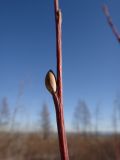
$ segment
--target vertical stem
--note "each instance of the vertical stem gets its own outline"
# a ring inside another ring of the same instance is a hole
[[[56,15],[56,13],[59,9],[59,7],[58,0],[54,0],[54,4],[55,12]],[[55,18],[56,18],[56,17],[55,16]]]
[[[56,115],[58,131],[59,141],[59,145],[60,149],[61,157],[62,160],[69,160],[67,144],[67,141],[65,132],[64,117],[63,108],[63,104],[62,87],[62,26],[61,28],[62,22],[62,16],[61,12],[59,8],[58,0],[54,0],[55,14],[56,30],[56,49],[57,65],[57,93],[58,101],[55,100],[55,96],[53,96],[54,101],[56,110]],[[56,103],[57,102],[59,103]]]
[[[62,103],[63,103],[62,100],[63,102],[62,97],[62,41],[61,43],[62,35],[62,27],[61,29],[62,21],[62,15],[60,9],[59,10],[58,0],[54,0],[55,8],[55,14],[56,30],[56,50],[57,56],[56,54],[57,60],[57,86],[58,90],[56,91],[58,91],[58,95],[61,102]]]
[[[54,102],[56,111],[56,115],[57,125],[58,131],[59,145],[60,150],[61,160],[69,160],[68,150],[67,145],[67,141],[65,132],[64,119],[63,110],[61,110],[62,106],[60,105],[59,100],[56,94],[54,94],[53,97]]]

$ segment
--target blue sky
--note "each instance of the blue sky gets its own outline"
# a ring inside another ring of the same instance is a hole
[[[88,105],[93,115],[96,106],[100,101],[101,105],[102,120],[100,123],[101,130],[111,130],[110,119],[112,113],[113,101],[116,95],[120,90],[120,45],[115,38],[107,23],[104,15],[101,9],[101,6],[105,1],[108,5],[115,24],[120,30],[120,18],[119,16],[120,0],[113,1],[95,0],[90,1],[88,0],[75,0],[75,2],[71,0],[66,0],[64,1],[60,0],[60,5],[63,15],[63,76],[65,120],[67,129],[70,131],[72,122],[74,109],[78,103],[79,99],[84,99]],[[52,121],[55,125],[55,114],[52,99],[45,87],[44,80],[46,73],[49,69],[53,69],[55,71],[56,64],[55,33],[54,10],[53,5],[53,1],[46,0],[0,0],[0,75],[0,99],[5,96],[7,96],[11,109],[13,110],[16,104],[21,84],[21,82],[24,94],[20,97],[19,101],[20,105],[24,106],[26,111],[24,113],[22,119],[32,122],[38,119],[38,113],[41,109],[42,104],[46,102],[49,106]]]

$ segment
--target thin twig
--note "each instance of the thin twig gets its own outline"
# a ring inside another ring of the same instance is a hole
[[[103,8],[103,11],[107,19],[107,21],[109,25],[113,32],[113,33],[117,39],[120,44],[120,35],[117,30],[116,26],[114,24],[110,15],[109,10],[107,6],[107,5],[104,4],[102,8]]]

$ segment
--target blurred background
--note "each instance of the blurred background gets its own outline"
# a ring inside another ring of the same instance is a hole
[[[120,101],[120,45],[116,40],[108,24],[101,8],[104,3],[108,5],[110,12],[115,24],[120,32],[120,20],[119,15],[120,1],[95,0],[91,1],[86,0],[64,1],[60,1],[60,6],[63,16],[62,32],[63,62],[63,86],[64,108],[65,124],[68,142],[70,160],[120,160]],[[56,73],[56,62],[55,27],[54,8],[53,1],[43,0],[0,0],[0,87],[0,160],[59,160],[60,158],[57,134],[56,117],[52,98],[45,87],[44,81],[46,73],[50,68]]]

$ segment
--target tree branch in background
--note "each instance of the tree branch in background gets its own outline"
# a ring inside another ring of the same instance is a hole
[[[110,15],[108,6],[104,4],[102,8],[105,15],[107,19],[107,21],[109,25],[113,32],[113,33],[117,39],[120,44],[120,35],[117,30],[116,26],[114,24]]]
[[[114,24],[110,15],[108,6],[104,4],[103,7],[103,11],[107,19],[107,21],[109,25],[113,32],[113,33],[117,39],[120,44],[120,35],[117,30],[116,26]],[[115,152],[116,160],[120,160],[120,142],[119,141],[115,139]]]

